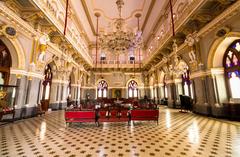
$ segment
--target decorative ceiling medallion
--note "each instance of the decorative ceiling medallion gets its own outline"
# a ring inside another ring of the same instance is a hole
[[[139,7],[135,9],[132,9],[132,11],[128,13],[130,14],[124,17],[125,21],[132,20],[130,19],[134,18],[135,14],[140,13],[138,12],[143,13],[145,5],[147,5],[146,0],[142,0],[144,1],[139,1],[138,4],[140,3]],[[111,21],[115,19],[116,18],[111,17],[113,16],[108,15],[104,9],[105,8],[100,8],[96,2],[93,1],[95,0],[91,0],[91,4],[93,7],[93,11],[96,12],[100,12],[103,17],[105,18],[105,20]]]
[[[114,20],[112,24],[112,31],[110,32],[102,32],[98,34],[100,47],[101,49],[117,54],[123,53],[131,51],[134,51],[134,49],[139,48],[142,46],[142,33],[139,29],[139,18],[142,16],[139,13],[135,15],[138,20],[138,29],[135,33],[127,30],[126,27],[126,23],[125,19],[122,18],[122,8],[124,4],[124,1],[122,0],[117,0],[116,2],[119,14],[119,17]]]

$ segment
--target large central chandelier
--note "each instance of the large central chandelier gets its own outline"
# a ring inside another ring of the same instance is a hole
[[[116,3],[118,9],[119,15],[119,17],[114,20],[112,24],[112,32],[102,32],[98,34],[99,45],[101,49],[118,54],[130,51],[132,51],[137,48],[140,48],[142,44],[142,33],[139,28],[139,19],[141,15],[142,14],[136,14],[135,17],[137,18],[138,22],[138,28],[136,32],[128,31],[126,28],[126,22],[122,17],[122,8],[124,4],[124,1],[122,0],[117,0]]]

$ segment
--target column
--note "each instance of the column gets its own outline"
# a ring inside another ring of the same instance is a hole
[[[57,100],[58,96],[59,84],[59,80],[52,80],[51,88],[50,93],[50,97],[49,108],[51,108],[53,110],[58,110],[59,108],[59,101]]]
[[[168,107],[173,108],[177,107],[176,106],[176,88],[175,83],[172,82],[167,84],[168,96]]]

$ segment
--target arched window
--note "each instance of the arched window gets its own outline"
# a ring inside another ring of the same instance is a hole
[[[136,81],[132,80],[131,80],[128,85],[128,97],[131,98],[137,98],[138,96],[138,85]]]
[[[50,92],[52,80],[52,73],[50,65],[47,65],[45,68],[44,74],[43,89],[43,100],[49,100],[50,96]]]
[[[3,42],[0,39],[0,84],[3,85],[8,85],[10,76],[10,68],[12,63],[11,56],[9,51]]]
[[[231,96],[231,98],[240,98],[240,94],[239,90],[240,84],[240,40],[236,40],[229,46],[225,53],[223,60],[223,65],[225,69],[225,71],[226,79]]]
[[[98,94],[97,92],[98,98],[106,98],[107,96],[108,85],[106,81],[105,80],[101,80],[98,84]]]

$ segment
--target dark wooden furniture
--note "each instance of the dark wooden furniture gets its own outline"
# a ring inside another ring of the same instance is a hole
[[[49,105],[49,100],[41,100],[41,108],[43,112],[44,112],[48,111]]]
[[[232,103],[228,102],[230,103],[223,103],[224,107],[224,108],[226,111],[226,118],[229,118],[231,120],[235,120],[240,121],[240,103]]]
[[[181,108],[180,112],[187,112],[192,110],[192,101],[191,97],[182,95],[180,95],[180,99],[181,103],[180,108]]]
[[[41,104],[38,104],[37,107],[37,115],[43,116],[41,115],[45,114],[45,111],[42,110],[42,108]]]

